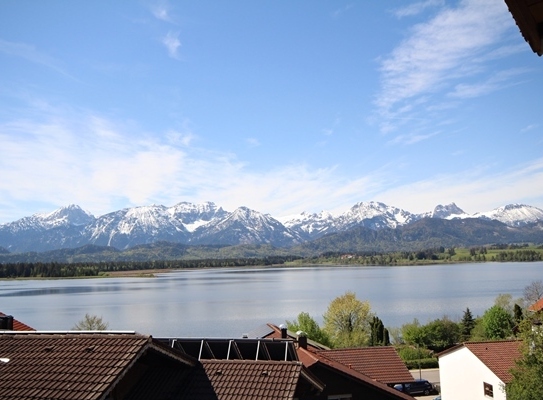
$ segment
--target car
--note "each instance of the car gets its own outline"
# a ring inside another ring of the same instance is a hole
[[[410,395],[425,395],[436,394],[438,393],[435,387],[431,383],[426,380],[418,379],[413,382],[403,383],[394,385],[394,388],[402,392],[406,393]]]
[[[441,395],[439,395],[432,400],[442,400]]]

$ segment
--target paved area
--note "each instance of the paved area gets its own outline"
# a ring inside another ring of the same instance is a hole
[[[437,369],[433,369],[411,370],[410,371],[412,375],[415,379],[425,379],[435,385],[439,386],[440,382],[439,369],[435,368]],[[434,399],[437,395],[433,394],[435,395],[415,397],[416,399],[425,400],[430,400]]]

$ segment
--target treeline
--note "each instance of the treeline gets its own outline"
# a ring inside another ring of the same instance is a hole
[[[151,269],[162,270],[174,269],[207,268],[235,267],[248,266],[275,265],[280,265],[286,262],[295,260],[298,257],[292,256],[271,256],[262,258],[205,259],[191,260],[175,260],[140,262],[122,262],[118,261],[112,262],[86,263],[59,263],[55,262],[45,263],[18,263],[0,264],[0,278],[52,278],[75,277],[88,277],[105,275],[111,272],[147,270]]]
[[[350,253],[330,252],[324,253],[317,257],[308,258],[301,261],[314,264],[327,263],[337,264],[372,265],[390,266],[395,265],[406,265],[429,264],[464,262],[483,262],[487,261],[502,262],[520,262],[543,261],[543,246],[515,245],[496,245],[467,248],[449,248],[439,247],[414,251],[400,251],[383,253],[375,252],[356,252]]]

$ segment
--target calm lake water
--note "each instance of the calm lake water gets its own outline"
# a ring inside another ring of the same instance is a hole
[[[498,294],[510,294],[516,299],[522,297],[523,289],[533,281],[543,279],[543,262],[529,263],[494,263],[391,267],[347,267],[341,266],[282,268],[236,268],[180,271],[158,275],[154,278],[114,278],[53,280],[0,281],[0,310],[39,330],[68,330],[87,313],[100,315],[110,323],[110,329],[133,330],[158,337],[238,337],[266,322],[280,324],[293,319],[302,311],[308,312],[320,323],[330,301],[348,290],[355,292],[359,299],[370,301],[373,310],[383,321],[386,327],[398,327],[417,318],[423,323],[445,316],[459,320],[468,306],[475,317],[491,306]]]

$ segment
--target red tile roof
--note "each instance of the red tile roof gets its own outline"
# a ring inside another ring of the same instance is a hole
[[[129,369],[145,354],[156,354],[158,358],[165,356],[177,364],[188,366],[197,365],[195,360],[154,342],[151,337],[137,334],[76,333],[56,334],[31,332],[27,333],[0,333],[0,357],[9,359],[9,361],[0,365],[0,391],[2,399],[98,399],[103,398],[114,389]]]
[[[415,381],[393,346],[378,346],[371,347],[326,350],[317,352],[317,355],[331,359],[336,361],[383,383],[398,383]]]
[[[520,349],[521,341],[513,340],[507,340],[503,341],[469,342],[460,344],[437,355],[440,358],[449,353],[464,347],[468,349],[499,378],[502,382],[507,383],[511,381],[512,377],[509,371],[516,365],[515,361],[521,357]]]
[[[13,319],[13,330],[18,331],[34,331],[35,329],[15,319]],[[7,316],[7,315],[1,312],[0,313],[0,317],[4,317]]]
[[[528,307],[528,310],[531,311],[537,312],[543,310],[543,298],[541,298],[535,303]]]

